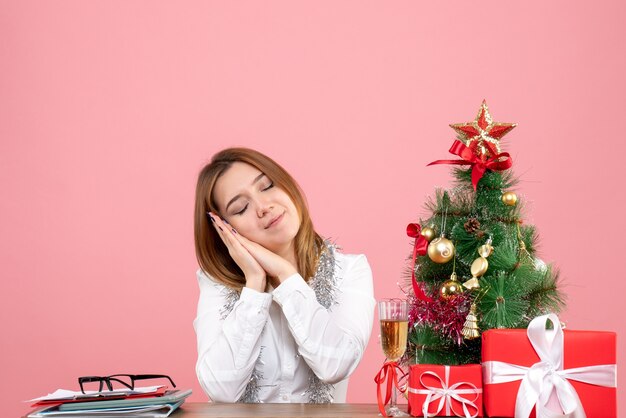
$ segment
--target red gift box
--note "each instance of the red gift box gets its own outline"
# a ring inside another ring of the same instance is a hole
[[[481,366],[477,364],[460,366],[453,366],[417,364],[410,366],[408,386],[408,412],[413,416],[424,416],[424,406],[427,406],[428,416],[448,416],[471,417],[482,416],[482,371]]]
[[[582,417],[586,413],[587,418],[611,418],[616,416],[616,334],[612,332],[562,330],[557,316],[553,314],[535,318],[527,329],[496,329],[485,331],[482,335],[482,352],[484,387],[484,405],[486,414],[490,416],[523,418],[534,415],[535,408],[561,413],[572,413],[572,417]],[[546,329],[547,318],[554,324],[553,329]],[[518,391],[520,400],[516,414]]]

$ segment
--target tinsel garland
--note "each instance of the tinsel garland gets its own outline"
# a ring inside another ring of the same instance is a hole
[[[308,403],[317,404],[332,403],[333,399],[332,392],[334,388],[332,384],[321,381],[315,374],[312,370],[310,370],[308,379],[309,385],[307,389],[303,394],[308,394],[309,399]]]
[[[224,287],[223,293],[226,301],[220,310],[220,319],[223,320],[227,317],[234,308],[235,305],[238,301],[240,297],[240,292],[236,291],[236,290]]]
[[[238,403],[261,403],[259,397],[260,381],[263,380],[263,376],[259,370],[256,366],[259,364],[264,365],[264,362],[261,360],[263,351],[265,348],[265,346],[261,346],[259,356],[251,375],[248,383],[246,386],[243,394],[237,402]]]
[[[336,245],[325,239],[323,248],[322,248],[315,275],[309,282],[309,286],[314,290],[318,303],[328,310],[332,307],[336,299],[336,284],[335,269],[336,267],[334,253],[337,249]]]
[[[409,326],[411,330],[416,324],[421,325],[428,325],[434,330],[460,345],[463,343],[463,338],[462,329],[471,304],[471,298],[469,293],[464,293],[449,299],[440,298],[436,295],[432,295],[432,301],[428,302],[415,298],[413,298],[410,304],[409,319]]]

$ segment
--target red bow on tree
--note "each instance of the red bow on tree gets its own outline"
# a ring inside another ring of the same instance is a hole
[[[451,147],[449,152],[463,158],[460,160],[438,160],[431,163],[427,166],[440,164],[471,165],[472,167],[471,179],[475,191],[479,181],[487,170],[498,171],[506,170],[512,166],[512,160],[508,152],[498,153],[494,146],[486,141],[483,145],[488,148],[490,153],[494,157],[489,157],[484,154],[477,155],[476,150],[476,142],[472,142],[473,147],[466,146],[463,142],[456,140]]]
[[[414,223],[412,223],[407,226],[407,235],[410,237],[415,239],[414,249],[412,259],[412,286],[416,297],[421,300],[431,302],[431,298],[427,296],[419,285],[415,276],[415,271],[416,255],[426,255],[427,252],[428,242],[425,237],[421,235],[421,225]]]

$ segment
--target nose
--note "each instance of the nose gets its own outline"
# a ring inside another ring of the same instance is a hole
[[[273,207],[273,205],[269,202],[265,200],[259,199],[257,203],[257,215],[260,219],[261,218],[271,211]]]

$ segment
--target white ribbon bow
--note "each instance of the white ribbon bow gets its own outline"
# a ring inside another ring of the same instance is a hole
[[[496,361],[489,361],[483,362],[483,372],[485,384],[495,384],[522,380],[517,396],[515,412],[515,418],[527,418],[536,405],[536,418],[555,418],[559,417],[586,418],[584,409],[576,391],[568,380],[574,380],[604,387],[616,387],[616,365],[598,365],[568,369],[563,369],[563,333],[559,319],[554,313],[533,318],[527,329],[527,335],[541,361],[527,367]],[[553,391],[555,391],[562,411],[557,412],[553,411],[547,406]],[[547,331],[545,322],[549,319],[553,324],[553,329]]]
[[[445,415],[450,416],[451,410],[456,416],[461,417],[454,409],[452,402],[453,398],[462,404],[464,414],[466,418],[476,418],[480,409],[474,404],[482,390],[471,383],[467,382],[459,382],[449,387],[449,380],[450,366],[445,366],[445,382],[436,373],[428,371],[420,374],[420,383],[425,389],[417,389],[410,387],[408,389],[411,393],[427,395],[422,407],[422,411],[425,418],[437,416],[442,411],[445,405]],[[440,382],[441,387],[428,386],[422,380],[424,376],[433,376]],[[428,410],[430,403],[435,401],[440,399],[437,411],[429,415]],[[472,401],[459,396],[465,394],[477,394]],[[473,389],[457,389],[463,385],[469,386]],[[475,408],[475,414],[470,414],[468,407]]]

